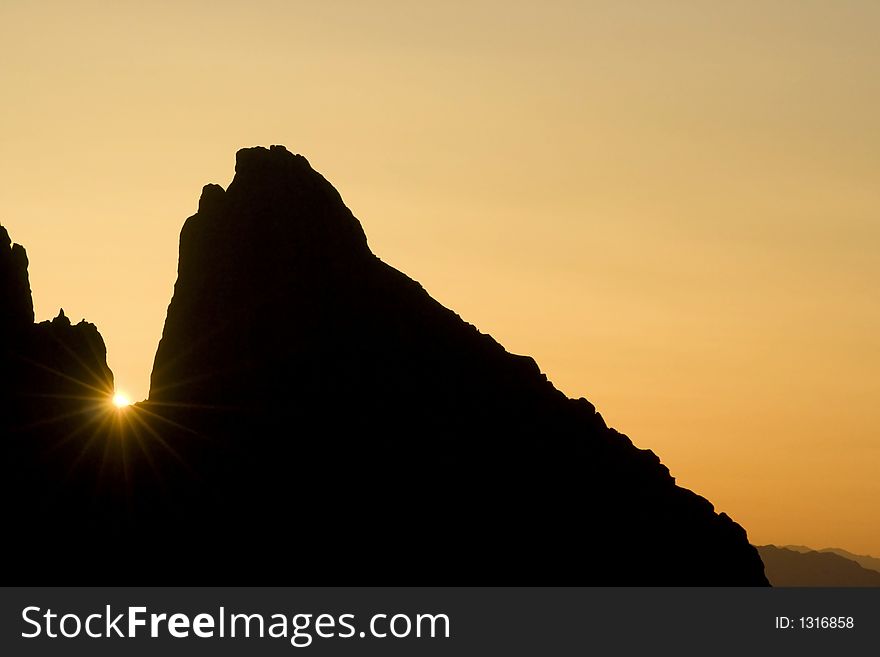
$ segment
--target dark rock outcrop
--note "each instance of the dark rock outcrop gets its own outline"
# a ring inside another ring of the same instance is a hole
[[[94,325],[83,321],[73,326],[62,309],[54,320],[35,324],[33,305],[28,276],[28,261],[25,249],[17,244],[12,244],[6,229],[0,226],[0,302],[2,306],[0,317],[0,332],[3,363],[3,380],[9,392],[7,401],[15,400],[15,414],[26,414],[28,408],[34,406],[34,413],[42,418],[47,416],[46,400],[56,399],[61,402],[106,399],[113,393],[113,375],[106,363],[106,349],[103,339]]]
[[[810,550],[802,551],[769,545],[757,547],[765,566],[766,575],[773,586],[786,587],[880,587],[880,572],[866,568],[854,561],[832,552],[822,552]]]
[[[0,493],[5,531],[4,552],[18,557],[8,561],[22,567],[44,560],[57,563],[58,546],[72,534],[93,529],[95,518],[103,512],[91,506],[96,497],[86,493],[97,478],[98,460],[107,456],[108,403],[113,391],[113,376],[107,364],[105,344],[96,327],[83,321],[73,326],[62,310],[54,320],[35,324],[25,249],[11,243],[6,230],[0,226],[0,403],[0,452],[4,464]],[[69,551],[71,562],[63,564],[67,569],[75,559],[76,550]],[[98,541],[97,534],[85,542]]]
[[[0,225],[0,310],[0,336],[5,342],[13,335],[26,330],[34,322],[34,313],[28,275],[28,259],[25,249],[20,245],[12,243],[7,231],[4,227]]]
[[[175,537],[166,553],[219,568],[237,582],[288,582],[306,566],[313,582],[361,581],[459,583],[766,585],[762,563],[742,528],[700,496],[679,487],[656,456],[609,427],[586,399],[570,400],[550,384],[531,358],[514,355],[430,297],[419,284],[372,255],[361,227],[335,189],[300,156],[275,146],[238,151],[235,178],[225,192],[218,185],[205,186],[198,213],[188,219],[181,232],[179,273],[152,375],[150,399],[138,409],[170,449],[155,449],[151,458],[185,464],[180,480],[171,482],[173,505],[148,505],[141,523]],[[272,579],[285,562],[293,568]]]

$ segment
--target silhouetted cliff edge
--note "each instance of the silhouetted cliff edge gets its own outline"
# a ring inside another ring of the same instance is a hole
[[[234,564],[234,573],[271,575],[282,563],[316,581],[361,581],[457,583],[652,584],[766,585],[762,563],[742,528],[700,496],[678,486],[653,452],[636,448],[627,437],[610,428],[586,399],[569,400],[553,386],[530,357],[514,355],[430,297],[419,284],[372,255],[363,230],[335,189],[300,156],[277,146],[238,151],[235,178],[225,191],[217,184],[204,187],[198,212],[187,220],[181,233],[178,277],[154,364],[149,401],[141,407],[199,486],[176,480],[174,553],[185,562]],[[143,521],[149,528],[158,522],[150,505]]]
[[[101,543],[105,530],[100,521],[110,507],[94,487],[100,462],[106,458],[107,405],[113,391],[113,376],[107,364],[105,343],[94,325],[84,321],[72,325],[62,309],[54,320],[35,323],[28,273],[28,260],[24,247],[12,243],[5,228],[0,226],[0,421],[0,453],[3,469],[0,479],[0,516],[3,522],[7,580],[29,573],[28,583],[44,583],[43,574],[69,570],[76,561],[76,549],[69,549],[72,535],[84,543]],[[112,462],[104,474],[109,476],[114,467]]]
[[[46,425],[59,411],[80,409],[85,402],[103,402],[113,392],[113,375],[106,363],[106,346],[95,325],[82,321],[74,326],[61,310],[54,320],[35,323],[32,297],[29,282],[27,253],[21,245],[13,244],[5,228],[0,227],[0,350],[3,413],[4,426],[21,425],[38,417]]]

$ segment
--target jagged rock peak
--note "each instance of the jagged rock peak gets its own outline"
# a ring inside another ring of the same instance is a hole
[[[71,326],[71,322],[64,312],[63,308],[61,308],[57,317],[53,319],[52,324],[55,325]]]
[[[308,161],[303,155],[291,153],[284,145],[273,145],[268,148],[258,146],[240,149],[236,154],[236,163],[235,170],[236,174],[247,173],[253,171],[263,172],[267,169],[274,168],[287,168],[298,167],[302,170],[312,170]]]
[[[312,168],[306,158],[277,145],[269,148],[261,147],[243,148],[236,153],[235,177],[225,190],[218,184],[208,184],[203,187],[197,214],[188,220],[181,233],[181,272],[191,272],[191,265],[204,272],[211,268],[211,263],[201,263],[201,257],[211,258],[214,264],[252,258],[255,266],[264,268],[272,260],[326,263],[359,259],[370,254],[365,233],[335,188],[319,173]]]
[[[238,188],[244,188],[249,194],[262,196],[277,206],[283,204],[289,206],[294,205],[313,211],[323,206],[325,210],[343,209],[350,214],[345,206],[339,193],[323,176],[312,168],[308,160],[303,155],[291,153],[284,146],[274,145],[267,149],[261,146],[240,149],[236,154],[235,177],[227,191],[234,192]]]
[[[202,192],[199,202],[198,212],[201,214],[210,213],[220,206],[221,206],[225,197],[225,191],[222,186],[212,183],[204,186]]]
[[[0,326],[5,327],[25,327],[33,323],[34,319],[33,304],[29,282],[28,269],[28,258],[24,247],[18,244],[13,244],[6,228],[0,225],[0,314]]]

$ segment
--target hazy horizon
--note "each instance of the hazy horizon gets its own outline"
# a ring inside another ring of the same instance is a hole
[[[839,546],[856,553],[880,555],[880,455],[878,258],[880,66],[880,6],[869,2],[789,2],[707,6],[696,2],[475,2],[463,8],[387,2],[264,2],[181,2],[148,6],[132,2],[7,2],[0,10],[0,82],[4,89],[0,221],[28,252],[37,321],[53,318],[61,306],[74,322],[83,317],[100,328],[119,390],[143,399],[176,275],[178,232],[206,183],[229,184],[237,148],[280,143],[303,155],[333,184],[364,227],[373,251],[512,352],[531,355],[563,393],[591,400],[610,424],[659,455],[681,484],[703,495],[745,527],[753,544]]]

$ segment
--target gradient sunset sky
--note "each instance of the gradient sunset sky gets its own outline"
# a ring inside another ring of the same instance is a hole
[[[796,543],[880,554],[880,2],[862,1],[625,2],[480,0],[466,2],[104,1],[0,2],[0,221],[28,251],[37,319],[50,319],[62,305],[70,318],[96,322],[107,344],[118,388],[143,399],[176,274],[178,232],[207,182],[229,184],[237,148],[280,143],[303,155],[334,184],[364,226],[374,253],[422,283],[433,296],[514,352],[531,354],[565,394],[590,398],[612,425],[657,452],[681,484],[701,493],[747,528],[752,543]]]

